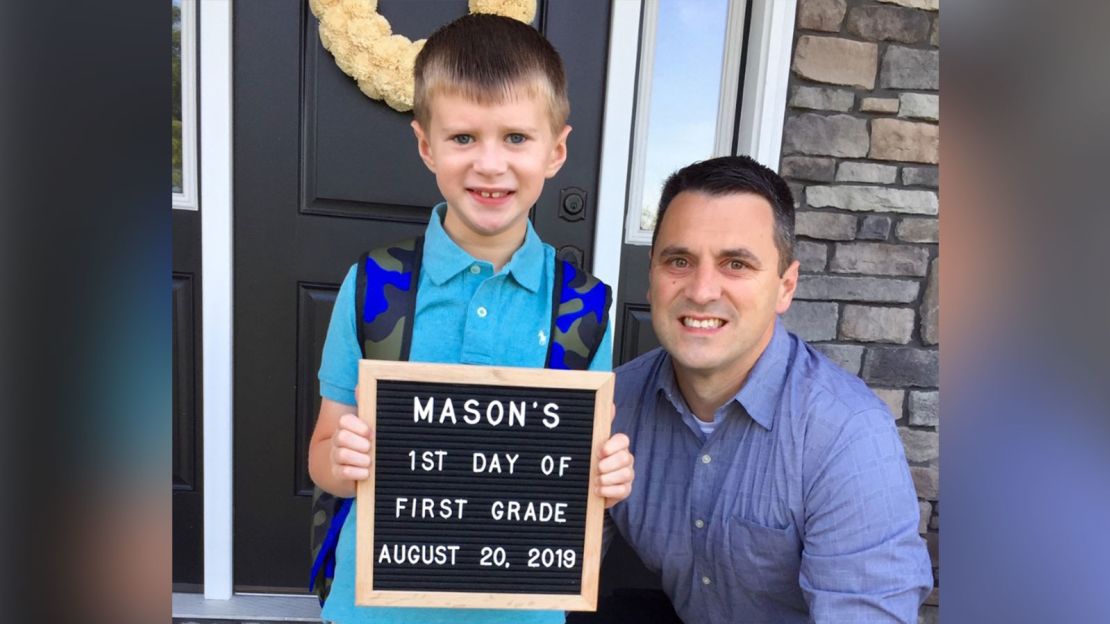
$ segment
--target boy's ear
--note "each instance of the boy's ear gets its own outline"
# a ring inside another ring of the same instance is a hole
[[[570,125],[565,125],[561,132],[557,135],[555,141],[546,173],[546,178],[550,179],[557,174],[565,162],[567,157],[567,138],[572,128]]]
[[[424,130],[417,120],[412,120],[411,125],[418,143],[418,151],[421,158],[429,170],[435,174],[435,164],[430,149],[430,145]]]

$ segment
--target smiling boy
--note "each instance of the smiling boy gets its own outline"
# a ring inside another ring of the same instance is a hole
[[[420,157],[434,176],[445,202],[435,207],[425,233],[409,360],[428,362],[543,367],[547,357],[556,258],[553,247],[540,241],[527,217],[546,181],[558,172],[567,158],[568,106],[562,63],[552,46],[530,26],[508,18],[479,14],[463,17],[437,31],[428,39],[415,64],[414,130]],[[355,296],[358,265],[350,269],[337,295],[319,372],[322,401],[309,449],[309,474],[320,489],[339,497],[354,497],[357,481],[369,478],[373,436],[368,425],[356,416],[354,392],[359,358]],[[355,607],[354,598],[355,511],[350,511],[339,535],[333,583],[321,616],[331,622],[443,623],[498,622],[549,623],[565,621],[562,611],[527,611]],[[603,444],[599,482],[593,485],[610,506],[630,494],[633,473],[627,438],[619,433]],[[590,359],[568,358],[580,368],[609,370],[611,330],[603,318],[604,336]]]

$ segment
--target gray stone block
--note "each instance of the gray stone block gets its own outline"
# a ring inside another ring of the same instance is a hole
[[[848,14],[847,25],[848,32],[870,41],[893,41],[903,43],[917,43],[926,39],[930,34],[931,22],[929,15],[917,10],[887,6],[874,5],[854,7]]]
[[[800,0],[797,8],[798,14],[797,22],[798,28],[831,32],[839,31],[846,12],[846,0]]]
[[[915,318],[914,310],[909,308],[878,307],[855,305],[845,305],[840,326],[840,338],[844,340],[867,342],[879,342],[905,344],[911,340]]]
[[[897,174],[897,167],[893,166],[867,162],[845,161],[839,165],[836,175],[836,182],[861,182],[879,184],[894,184]]]
[[[939,241],[939,223],[937,219],[928,217],[916,218],[907,218],[902,219],[898,224],[896,228],[896,236],[901,240],[913,243],[935,243]]]
[[[919,526],[919,533],[925,534],[928,529],[928,524],[932,514],[932,506],[928,501],[919,501],[919,511],[920,515]]]
[[[902,170],[902,184],[909,186],[926,186],[936,188],[939,186],[939,169],[935,166],[927,166],[923,167],[904,167]]]
[[[838,314],[838,304],[830,302],[794,301],[782,318],[784,324],[788,329],[807,341],[811,342],[835,339]]]
[[[921,334],[923,343],[930,345],[936,345],[939,341],[939,257],[932,261],[929,273],[929,277],[921,306]]]
[[[913,303],[919,294],[919,285],[916,281],[900,279],[890,279],[870,277],[828,276],[804,276],[799,282],[796,294],[797,299],[856,301],[883,303]]]
[[[868,348],[861,375],[869,384],[896,386],[937,387],[939,383],[939,355],[937,351],[910,347],[872,347]]]
[[[841,273],[858,273],[874,275],[907,276],[925,276],[928,268],[929,258],[928,250],[924,248],[898,244],[884,243],[861,243],[840,243],[835,246],[828,266],[831,271]]]
[[[882,89],[936,90],[939,88],[939,52],[935,50],[923,50],[892,45],[887,48],[882,60],[879,83]]]
[[[795,217],[795,231],[798,236],[805,236],[825,240],[836,240],[845,241],[854,239],[857,231],[857,218],[853,215],[807,211],[798,211]]]
[[[930,44],[934,46],[939,46],[940,42],[940,36],[939,32],[940,24],[939,16],[938,18],[934,18],[934,22],[930,39]]]
[[[845,112],[850,111],[854,105],[855,99],[855,94],[851,90],[806,86],[797,86],[790,101],[790,106],[794,108],[838,111]]]
[[[909,421],[911,425],[922,426],[937,426],[939,423],[939,391],[911,391],[909,403]]]
[[[836,166],[836,159],[804,156],[787,156],[782,158],[779,174],[785,178],[816,181],[831,182],[835,176]],[[799,194],[796,198],[800,198]]]
[[[827,343],[821,344],[813,344],[812,346],[834,362],[852,374],[859,375],[864,348],[856,345],[847,345]]]
[[[824,271],[827,265],[827,259],[828,253],[826,244],[809,241],[797,240],[794,246],[794,255],[800,264],[800,270],[804,272],[815,273]]]
[[[823,37],[808,35],[803,35],[798,38],[792,68],[798,76],[818,82],[858,87],[869,90],[874,88],[878,58],[878,48],[876,44],[834,37]]]
[[[935,94],[907,93],[902,93],[899,97],[900,102],[899,117],[919,118],[934,121],[939,120],[939,96]]]
[[[787,154],[800,153],[805,154],[857,158],[865,156],[871,147],[871,141],[868,133],[866,120],[840,114],[828,116],[811,113],[806,113],[788,118],[785,123],[784,136],[784,150]]]
[[[911,462],[928,462],[939,457],[939,435],[934,431],[917,430],[899,427],[898,431],[902,439],[907,460]]]
[[[932,501],[936,501],[939,496],[939,471],[935,468],[931,467],[911,466],[910,469],[911,475],[918,497],[924,499]]]
[[[869,215],[864,217],[861,221],[860,229],[857,235],[858,239],[862,240],[885,241],[888,237],[890,232],[892,221],[890,217],[877,215]]]
[[[811,186],[806,189],[806,203],[813,208],[831,207],[854,211],[885,212],[926,215],[936,215],[940,206],[935,191],[903,189],[873,186],[840,185],[836,186]]]
[[[939,126],[931,123],[913,122],[899,119],[877,118],[872,121],[871,128],[869,158],[883,160],[904,161],[934,164],[939,161]]]

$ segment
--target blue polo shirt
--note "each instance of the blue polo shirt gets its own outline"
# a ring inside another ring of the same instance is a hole
[[[546,359],[551,321],[555,250],[541,241],[529,221],[524,242],[496,275],[490,263],[473,258],[449,237],[441,225],[447,205],[437,204],[426,230],[409,361],[543,368]],[[322,612],[322,619],[343,623],[354,622],[421,624],[517,623],[540,624],[565,622],[563,611],[539,611],[358,607],[354,606],[354,576],[356,509],[352,507],[338,539],[334,584]],[[354,388],[357,382],[357,364],[361,356],[356,333],[355,283],[357,266],[352,266],[339,289],[325,342],[319,374],[321,396],[348,405],[355,405]],[[611,325],[607,330],[589,370],[611,370]]]

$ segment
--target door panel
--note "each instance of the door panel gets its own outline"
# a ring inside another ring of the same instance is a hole
[[[422,232],[433,204],[440,201],[434,180],[418,157],[409,113],[399,113],[364,96],[319,43],[316,18],[298,0],[253,0],[236,2],[234,51],[235,205],[234,330],[235,438],[234,584],[237,591],[305,592],[307,587],[311,484],[306,467],[307,444],[319,406],[317,378],[320,354],[338,283],[362,251]],[[533,211],[534,224],[544,240],[589,264],[592,254],[601,118],[610,3],[593,0],[541,2],[536,23],[565,58],[572,95],[570,157],[562,172],[547,184]],[[380,0],[379,9],[397,32],[417,40],[467,11],[466,0]],[[571,211],[559,211],[562,201],[570,196]]]
[[[176,591],[199,591],[203,578],[203,515],[201,411],[200,380],[200,300],[199,215],[196,211],[173,210],[172,340],[173,374],[172,397],[172,445],[173,583]]]

